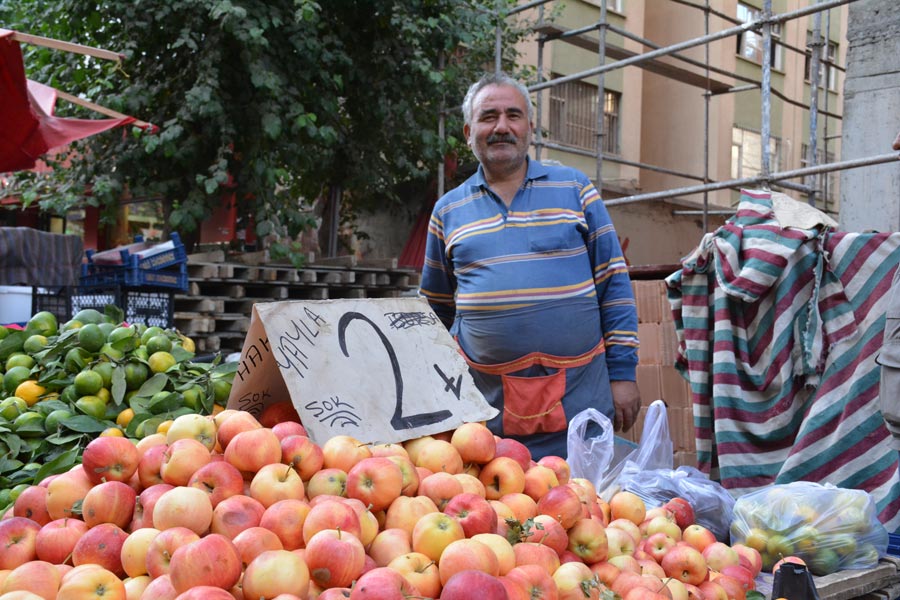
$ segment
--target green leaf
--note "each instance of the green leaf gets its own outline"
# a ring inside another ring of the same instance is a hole
[[[126,437],[137,438],[137,429],[140,424],[151,418],[156,418],[156,416],[146,412],[136,413],[132,418],[125,430]]]
[[[14,457],[18,455],[24,445],[23,440],[17,435],[13,433],[5,433],[0,435],[0,439],[8,448],[9,456]]]
[[[24,331],[16,331],[9,334],[0,341],[0,360],[4,361],[15,352],[20,352],[25,339],[28,337]]]
[[[148,397],[152,396],[157,393],[164,390],[169,381],[168,376],[163,373],[156,373],[144,382],[135,395],[137,396]]]
[[[188,351],[179,345],[175,345],[170,352],[175,359],[177,363],[183,363],[191,359],[195,354]]]
[[[127,389],[125,369],[125,365],[119,364],[114,368],[111,379],[111,398],[116,406],[120,406],[122,403]]]
[[[124,322],[125,318],[125,315],[123,310],[117,306],[111,304],[107,304],[104,309],[104,314],[114,323],[118,324]]]
[[[148,407],[151,413],[158,415],[158,414],[174,410],[181,407],[183,402],[181,395],[173,392],[166,394],[161,394],[153,397]]]
[[[37,484],[48,476],[64,472],[68,470],[77,463],[80,456],[80,448],[73,448],[41,466],[39,470],[34,475],[33,482]]]
[[[64,421],[64,425],[68,430],[84,433],[99,433],[114,425],[109,421],[102,421],[88,415],[78,415]]]
[[[16,459],[8,457],[0,457],[0,473],[4,474],[14,472],[20,469],[25,463]]]
[[[79,433],[63,435],[60,431],[45,438],[48,443],[59,446],[68,444],[72,442],[80,439],[85,436]]]
[[[268,136],[272,139],[277,139],[281,133],[281,120],[277,115],[271,114],[265,114],[262,121],[263,128]]]

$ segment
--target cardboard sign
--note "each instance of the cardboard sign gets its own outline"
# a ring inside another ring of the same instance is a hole
[[[393,298],[385,299],[301,301],[256,303],[227,407],[249,411],[258,417],[267,405],[290,398],[312,440],[320,445],[334,435],[348,435],[367,443],[399,442],[456,428],[464,422],[488,420],[497,414],[476,388],[457,344],[423,298]]]

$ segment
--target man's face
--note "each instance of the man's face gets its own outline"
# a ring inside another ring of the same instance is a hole
[[[464,126],[464,133],[471,148],[486,172],[499,174],[514,171],[524,163],[530,142],[532,125],[528,118],[528,108],[525,99],[515,87],[500,85],[489,85],[482,89],[474,99],[473,106],[472,124]]]

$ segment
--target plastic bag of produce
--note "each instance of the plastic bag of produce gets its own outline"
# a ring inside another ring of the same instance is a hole
[[[676,469],[639,470],[632,463],[623,468],[620,480],[624,482],[624,489],[634,493],[643,499],[648,508],[661,506],[673,498],[680,497],[687,501],[694,510],[695,522],[709,529],[719,541],[728,542],[732,515],[735,499],[722,485],[709,479],[707,475],[692,467],[682,466]]]
[[[598,495],[608,500],[623,487],[619,477],[626,466],[631,465],[637,470],[665,468],[670,470],[673,465],[673,447],[668,426],[665,404],[660,400],[656,400],[648,407],[640,442],[636,445],[629,441],[614,435],[614,427],[607,417],[595,409],[586,409],[575,416],[569,424],[567,436],[567,457],[572,477],[582,477],[590,480],[595,485]],[[588,435],[589,427],[600,432],[596,437]]]
[[[874,567],[887,550],[888,533],[878,519],[874,502],[867,492],[811,482],[794,482],[787,484],[773,485],[740,497],[735,503],[731,528],[731,544],[741,543],[755,548],[761,552],[764,570],[770,570],[777,561],[789,555],[803,559],[812,574],[819,576],[845,569],[862,569]]]

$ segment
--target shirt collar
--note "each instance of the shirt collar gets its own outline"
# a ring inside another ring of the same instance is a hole
[[[529,156],[526,156],[527,164],[526,181],[537,179],[547,176],[549,171],[546,165],[538,161],[534,160]],[[487,188],[489,187],[484,176],[483,168],[480,164],[477,170],[473,177],[473,183],[477,186]]]

